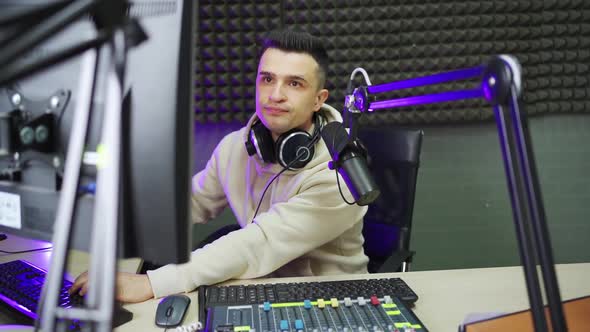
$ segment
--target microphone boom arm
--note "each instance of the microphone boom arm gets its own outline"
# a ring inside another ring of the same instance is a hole
[[[492,56],[484,65],[377,85],[361,86],[345,97],[344,115],[349,116],[352,138],[357,134],[355,120],[363,113],[378,109],[391,108],[477,98],[483,98],[488,101],[494,112],[511,203],[520,256],[524,271],[535,331],[548,331],[548,325],[543,310],[543,302],[536,265],[540,264],[549,307],[550,319],[553,331],[566,331],[567,327],[563,311],[555,270],[549,235],[530,137],[526,114],[520,111],[519,101],[522,91],[521,68],[516,58],[508,55]],[[480,78],[481,84],[478,88],[398,98],[369,102],[369,96],[380,93],[475,78]]]

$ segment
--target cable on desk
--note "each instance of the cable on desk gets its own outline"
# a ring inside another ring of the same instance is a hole
[[[177,327],[175,331],[178,332],[195,332],[203,329],[203,326],[201,322],[197,321],[188,325],[180,326]]]
[[[52,246],[47,247],[34,249],[33,249],[18,251],[10,251],[0,250],[0,253],[11,254],[15,254],[32,252],[45,250],[50,249],[52,249]]]

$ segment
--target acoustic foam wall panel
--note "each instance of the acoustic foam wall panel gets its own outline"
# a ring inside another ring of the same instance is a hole
[[[214,1],[200,1],[198,13],[197,54],[197,73],[195,98],[196,106],[196,119],[201,122],[245,122],[254,111],[255,85],[255,76],[257,68],[257,53],[256,40],[263,32],[281,27],[280,10],[280,4],[273,2],[264,2],[246,3],[239,1],[221,3]]]
[[[508,54],[516,55],[523,67],[525,110],[531,114],[590,111],[590,2],[580,0],[478,1],[376,1],[345,0],[339,1],[237,1],[200,1],[198,11],[199,27],[197,37],[198,50],[196,90],[195,94],[197,119],[202,122],[245,122],[254,110],[255,78],[257,62],[256,40],[268,30],[283,27],[303,28],[325,40],[331,60],[327,85],[331,92],[328,102],[341,110],[346,85],[351,72],[356,67],[365,67],[374,85],[382,83],[482,64],[492,54]],[[494,115],[483,100],[463,101],[392,110],[381,110],[362,121],[369,124],[398,123],[439,123],[490,120]],[[391,97],[473,87],[476,81],[466,81],[381,95],[379,100]]]

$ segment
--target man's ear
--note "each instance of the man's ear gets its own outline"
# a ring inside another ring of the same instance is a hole
[[[318,111],[327,99],[329,95],[329,91],[326,89],[322,89],[320,90],[319,90],[316,96],[316,101],[314,105],[314,111]]]

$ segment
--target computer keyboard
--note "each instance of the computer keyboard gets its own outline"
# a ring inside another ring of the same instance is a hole
[[[24,260],[16,260],[9,262],[0,264],[0,300],[33,320],[37,319],[37,313],[38,305],[46,275],[45,271]],[[77,294],[69,295],[68,290],[72,284],[69,280],[64,280],[61,288],[59,300],[59,306],[66,308],[73,307],[79,307],[83,305],[83,297]],[[113,326],[116,327],[132,319],[132,313],[116,305],[113,320]]]
[[[261,303],[268,302],[288,302],[332,298],[342,298],[346,297],[355,298],[362,297],[369,298],[373,296],[382,297],[386,295],[395,296],[410,306],[419,299],[416,294],[401,278],[384,278],[382,279],[370,279],[335,281],[286,283],[228,286],[210,286],[205,289],[205,307],[224,305],[229,306]]]

